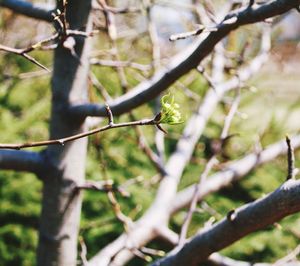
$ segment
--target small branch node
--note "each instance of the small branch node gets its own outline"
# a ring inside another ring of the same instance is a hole
[[[167,134],[167,131],[164,129],[158,124],[156,124],[156,127],[165,134]]]
[[[237,22],[238,18],[235,16],[232,17],[224,20],[222,24],[229,25],[231,25]]]
[[[104,105],[106,106],[106,110],[109,122],[109,126],[113,126],[114,125],[113,116],[112,112],[109,106],[107,105],[109,104]]]
[[[255,1],[256,0],[250,0],[248,6],[248,10],[250,8],[254,5]]]
[[[61,146],[64,146],[65,145],[64,140],[61,139],[57,141]]]
[[[203,32],[210,32],[217,31],[217,28],[215,27],[205,27],[204,25],[200,24],[199,24],[197,29],[193,31],[183,32],[184,33],[173,34],[169,37],[169,41],[175,41],[183,39],[187,39],[187,38],[199,35]]]
[[[294,157],[294,150],[291,144],[291,141],[288,135],[286,135],[287,151],[287,156],[288,170],[288,174],[286,180],[288,180],[294,178],[296,173],[294,163],[295,158]]]
[[[230,210],[227,214],[227,220],[231,222],[233,222],[236,218],[237,216],[235,210]]]

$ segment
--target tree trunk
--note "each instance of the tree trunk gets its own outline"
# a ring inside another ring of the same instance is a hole
[[[77,253],[77,242],[80,219],[81,201],[80,193],[76,191],[75,186],[84,182],[85,176],[85,162],[87,147],[87,139],[85,138],[61,146],[57,145],[49,147],[44,151],[44,157],[49,167],[42,172],[40,177],[43,181],[43,191],[42,210],[40,222],[39,242],[37,256],[37,265],[44,266],[52,265],[65,266],[72,266],[76,265]],[[73,38],[76,40],[75,51],[78,57],[72,56],[70,51],[66,49],[60,44],[55,52],[54,59],[54,66],[52,80],[52,108],[50,128],[50,137],[51,139],[64,137],[84,131],[86,128],[83,120],[68,116],[67,110],[70,102],[86,102],[87,98],[87,94],[89,63],[88,57],[91,46],[91,41],[82,37],[77,36]],[[87,31],[91,31],[92,23],[90,14],[91,8],[91,0],[69,0],[67,7],[67,21],[71,29]]]

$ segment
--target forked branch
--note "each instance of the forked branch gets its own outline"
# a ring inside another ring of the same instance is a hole
[[[170,255],[161,260],[151,265],[153,266],[174,266],[185,265],[196,266],[207,259],[209,255],[226,247],[238,240],[249,234],[281,220],[282,218],[300,211],[300,180],[290,179],[275,191],[268,195],[260,199],[237,209],[231,219],[225,218],[210,228],[197,235],[180,250],[176,253]]]
[[[220,24],[216,25],[216,31],[210,32],[208,36],[202,41],[174,57],[174,58],[165,69],[156,73],[151,79],[141,83],[135,88],[129,92],[112,101],[108,102],[109,105],[115,115],[120,115],[129,111],[157,97],[160,93],[166,89],[182,76],[189,72],[190,70],[195,69],[204,58],[211,53],[217,43],[231,32],[241,26],[258,22],[263,21],[268,18],[283,14],[300,5],[300,0],[276,0],[260,6],[245,7],[244,9],[236,11],[227,16]],[[75,104],[69,108],[70,113],[80,117],[93,116],[106,116],[105,105],[103,104],[94,104],[84,103],[82,104]]]

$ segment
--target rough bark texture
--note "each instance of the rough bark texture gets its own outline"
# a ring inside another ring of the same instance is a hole
[[[279,221],[286,216],[298,212],[300,209],[300,195],[299,197],[300,184],[299,180],[290,179],[274,192],[256,201],[243,206],[230,215],[214,225],[195,236],[191,241],[184,245],[182,249],[178,250],[175,250],[168,256],[159,261],[155,262],[152,266],[183,266],[181,265],[197,266],[208,258],[212,253],[220,250],[226,247],[245,236],[251,233],[264,228],[267,226]]]
[[[37,264],[45,266],[50,265],[56,265],[67,266],[76,265],[77,253],[77,239],[80,219],[81,199],[80,194],[76,192],[75,185],[83,183],[85,175],[85,163],[87,144],[87,139],[85,138],[67,144],[63,146],[52,146],[47,148],[43,155],[48,164],[41,177],[44,183],[43,192],[42,210],[40,222],[40,229]],[[87,130],[83,120],[68,116],[65,111],[68,106],[71,102],[87,100],[87,77],[89,68],[88,59],[88,55],[90,48],[90,41],[81,37],[76,37],[76,43],[75,50],[80,60],[71,55],[70,51],[60,46],[56,49],[54,57],[54,68],[52,80],[52,109],[50,129],[50,137],[51,139],[69,136]],[[90,17],[91,1],[72,0],[68,1],[67,14],[67,20],[71,29],[90,30],[92,25]]]

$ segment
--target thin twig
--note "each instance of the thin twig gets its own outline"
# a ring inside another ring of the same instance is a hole
[[[224,122],[224,126],[220,137],[223,142],[228,136],[228,132],[229,132],[230,125],[234,116],[237,111],[240,100],[240,87],[237,87],[236,94],[236,96],[231,106],[230,110],[227,115]]]
[[[79,241],[81,249],[80,256],[83,266],[88,266],[87,253],[87,248],[85,243],[83,237],[80,236],[79,239]]]
[[[254,5],[255,1],[256,0],[249,0],[248,8],[250,8]]]
[[[140,64],[135,62],[127,61],[118,61],[106,60],[94,58],[93,57],[90,61],[90,64],[95,65],[110,67],[128,67],[133,68],[139,70],[143,72],[148,72],[151,68],[151,66],[150,65]]]
[[[133,223],[133,221],[127,216],[122,212],[121,207],[117,200],[113,191],[108,191],[107,194],[109,201],[118,220],[122,222],[123,225],[126,232],[130,232],[129,231]]]
[[[150,262],[152,261],[152,257],[148,255],[145,254],[138,249],[137,248],[133,248],[129,250],[136,256],[140,258],[149,263]]]
[[[294,150],[291,144],[291,141],[288,135],[286,135],[286,141],[288,149],[287,150],[287,156],[288,170],[288,174],[286,180],[287,180],[291,179],[295,177],[295,172],[294,159],[295,161],[294,154]]]
[[[68,29],[68,25],[66,21],[66,7],[68,1],[64,0],[63,3],[62,11],[59,9],[52,13],[53,20],[57,22],[61,29],[56,33],[26,48],[18,49],[5,46],[0,44],[0,50],[16,54],[21,56],[45,70],[50,72],[50,70],[28,54],[28,53],[38,49],[44,50],[52,49],[56,48],[59,41],[61,40],[65,43],[68,39],[68,37],[73,36],[79,36],[88,37],[93,36],[94,32],[86,33],[88,32],[83,32],[78,30],[74,30]],[[66,44],[64,47],[69,49],[66,42]],[[45,45],[50,43],[55,42],[50,45]]]
[[[134,121],[130,122],[118,123],[119,124],[108,125],[98,128],[85,132],[73,135],[68,137],[57,139],[42,141],[35,142],[31,142],[16,144],[0,144],[0,149],[14,149],[18,150],[24,148],[43,146],[56,145],[62,145],[62,146],[66,143],[72,141],[85,137],[99,133],[110,129],[124,127],[138,126],[153,125],[157,125],[157,122],[153,119],[144,119],[142,120]]]
[[[287,262],[290,262],[297,259],[297,257],[300,253],[300,245],[297,245],[295,249],[293,250],[288,254],[284,257],[276,261],[273,265],[274,266],[282,266],[287,264]]]
[[[120,193],[122,197],[129,197],[130,193],[125,190],[123,186],[117,186],[115,185],[113,180],[109,179],[102,181],[86,181],[84,184],[76,186],[76,189],[83,190],[91,190],[103,192],[110,192],[108,191],[116,192]]]
[[[156,256],[161,256],[161,257],[165,255],[165,252],[163,250],[159,250],[146,247],[141,247],[140,250],[144,253],[145,253]]]
[[[105,88],[97,78],[95,74],[92,72],[90,72],[89,77],[89,79],[95,88],[99,91],[105,102],[112,100],[111,96],[109,94]]]
[[[106,109],[109,122],[109,125],[112,126],[114,125],[113,116],[112,112],[109,106],[106,104]]]
[[[102,5],[93,7],[93,9],[98,10],[104,11],[108,11],[114,14],[121,14],[136,13],[140,13],[141,11],[141,9],[137,7],[126,7],[122,8],[118,7],[114,7],[106,5],[104,9]]]
[[[18,49],[5,46],[0,44],[0,50],[16,54],[21,56],[25,58],[36,65],[49,72],[51,71],[46,67],[40,63],[35,59],[27,54],[28,51],[29,53],[29,48],[23,49]]]
[[[227,116],[226,116],[222,132],[220,137],[221,141],[221,145],[220,150],[216,151],[218,152],[212,156],[206,165],[204,171],[201,175],[198,183],[195,187],[194,193],[192,199],[189,210],[186,216],[183,224],[181,230],[179,238],[178,246],[180,247],[183,246],[186,239],[186,237],[189,225],[191,221],[193,213],[195,212],[198,200],[199,195],[201,188],[205,182],[208,175],[212,168],[218,161],[216,157],[218,153],[222,153],[223,143],[228,137],[228,133],[230,125],[239,105],[240,97],[240,88],[238,85],[236,93],[236,97]]]
[[[56,48],[59,40],[60,36],[61,33],[56,33],[46,38],[36,43],[35,43],[28,47],[19,49],[10,47],[0,44],[0,50],[19,55],[23,57],[45,70],[49,72],[50,72],[50,70],[39,62],[34,58],[31,56],[27,54],[35,50],[51,50]],[[93,36],[94,32],[88,33],[76,30],[65,29],[64,34],[65,34],[63,39],[66,40],[70,36],[79,36],[88,37]],[[56,43],[51,43],[54,42]]]
[[[127,197],[129,196],[129,192],[125,191],[124,187],[118,187],[114,186],[114,182],[113,180],[108,178],[108,174],[107,172],[106,165],[103,161],[103,155],[101,151],[100,154],[100,159],[102,162],[100,165],[103,172],[103,176],[104,180],[101,182],[100,180],[100,186],[102,183],[102,188],[104,183],[106,188],[106,193],[110,204],[111,204],[113,211],[117,219],[122,222],[125,231],[128,232],[132,225],[132,220],[123,213],[115,195],[115,192],[119,192],[122,196]],[[107,105],[107,110],[109,118],[109,122],[110,121],[113,121],[112,114],[108,106]],[[110,122],[111,125],[115,125],[112,123]]]
[[[125,63],[129,65],[129,62],[120,61],[120,58],[116,41],[117,36],[116,35],[116,28],[114,16],[109,10],[105,0],[101,0],[99,3],[103,9],[104,14],[106,18],[108,36],[111,41],[113,53],[114,61],[110,61],[110,65],[116,68],[120,83],[124,93],[125,93],[129,90],[128,83],[124,70]],[[163,174],[165,173],[163,166],[160,161],[160,158],[152,150],[147,143],[142,131],[135,127],[135,131],[139,145],[144,152],[159,172]],[[130,119],[135,121],[135,117],[132,112],[129,112]],[[131,66],[138,66],[135,64],[131,63]],[[95,63],[100,61],[90,60]],[[100,62],[101,64],[101,59]],[[102,62],[103,64],[103,59]]]
[[[163,165],[161,162],[160,158],[150,147],[143,133],[140,128],[136,127],[135,126],[135,130],[137,137],[139,145],[139,146],[142,150],[147,156],[153,164],[160,174],[164,175],[166,174],[166,170],[165,170]]]
[[[175,34],[171,35],[169,38],[170,41],[175,41],[183,39],[187,39],[187,38],[199,35],[204,32],[210,32],[217,31],[217,28],[214,27],[208,28],[202,25],[199,25],[198,29],[194,30],[195,31],[191,31]]]
[[[143,4],[146,12],[147,24],[148,33],[150,40],[152,48],[152,68],[154,72],[156,72],[160,69],[161,65],[161,51],[158,31],[155,22],[152,18],[153,8],[153,3],[150,2],[152,1],[147,0],[143,0]],[[153,153],[156,155],[157,159],[158,166],[160,166],[164,168],[164,161],[165,154],[164,141],[165,133],[159,128],[158,127],[155,133],[155,145],[157,153]],[[154,111],[157,112],[158,107],[160,104],[160,102],[158,98],[156,98],[154,103]],[[164,173],[161,170],[160,173]]]
[[[208,75],[203,66],[199,65],[196,69],[205,79],[208,84],[208,86],[215,90],[216,85],[215,84],[211,77]]]
[[[187,233],[190,222],[191,222],[192,216],[196,209],[197,202],[198,196],[200,192],[201,187],[205,182],[208,175],[212,168],[217,162],[216,156],[212,156],[206,165],[204,170],[202,174],[200,176],[198,184],[195,187],[193,198],[191,202],[189,210],[186,216],[183,224],[181,230],[178,243],[178,247],[179,247],[183,246],[186,240]]]

